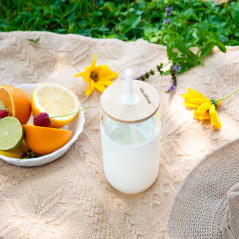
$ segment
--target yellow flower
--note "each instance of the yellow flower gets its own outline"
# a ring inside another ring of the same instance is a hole
[[[202,94],[194,90],[190,89],[188,89],[189,93],[184,94],[183,97],[185,100],[185,106],[195,109],[194,113],[195,119],[201,120],[201,121],[210,119],[214,129],[220,129],[221,127],[221,122],[220,122],[218,114],[216,110],[217,106],[220,104],[222,99],[220,101],[216,101],[212,99],[211,100],[206,97]]]
[[[214,129],[220,129],[221,127],[221,123],[219,119],[218,113],[216,110],[222,101],[230,97],[234,94],[239,91],[239,89],[236,90],[227,96],[219,100],[209,99],[207,97],[200,93],[196,91],[189,88],[187,93],[183,95],[183,97],[185,101],[184,105],[190,108],[191,108],[195,109],[194,113],[195,119],[202,120],[208,120],[210,119],[212,126],[213,124]]]
[[[202,103],[206,102],[210,102],[211,101],[202,94],[194,90],[189,88],[188,91],[190,92],[185,94],[184,93],[183,97],[185,100],[185,101],[184,105],[191,108],[195,108],[195,109],[199,107]]]
[[[103,92],[107,86],[111,85],[112,83],[111,79],[112,80],[118,77],[118,73],[111,71],[107,65],[96,66],[96,57],[94,53],[94,58],[90,66],[85,67],[85,71],[77,74],[74,77],[82,76],[85,82],[88,83],[88,86],[86,90],[85,91],[85,95],[87,96],[89,95],[96,89],[101,92]]]
[[[217,114],[216,108],[214,104],[212,104],[209,110],[209,113],[211,117],[211,123],[215,129],[220,129],[221,127],[221,123],[219,119],[218,112]]]

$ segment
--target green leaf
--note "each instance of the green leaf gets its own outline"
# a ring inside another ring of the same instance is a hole
[[[224,35],[220,35],[219,38],[220,41],[224,43],[228,42],[228,38]]]
[[[202,59],[210,53],[213,48],[215,44],[211,42],[212,43],[207,44],[204,46],[203,47],[202,52],[201,50],[200,56]]]
[[[36,42],[37,44],[40,39],[41,38],[39,38],[35,39],[27,39],[28,41],[36,44]]]
[[[226,52],[226,48],[224,44],[222,42],[218,41],[217,40],[216,45],[221,51],[225,53]]]
[[[132,29],[136,27],[141,20],[142,16],[141,18],[141,15],[132,15],[131,17],[127,19],[122,22],[121,29],[122,33],[126,34],[128,32]]]

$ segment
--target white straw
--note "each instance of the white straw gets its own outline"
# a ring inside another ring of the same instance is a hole
[[[131,105],[131,103],[133,99],[133,89],[132,74],[132,69],[126,69],[124,72],[125,83],[126,99],[126,103],[130,105]]]

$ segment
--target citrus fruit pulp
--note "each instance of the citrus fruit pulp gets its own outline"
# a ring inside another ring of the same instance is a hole
[[[21,124],[26,124],[28,121],[30,117],[31,113],[31,106],[30,101],[24,92],[17,88],[12,86],[6,85],[1,85],[0,88],[0,100],[3,104],[7,110],[9,115],[15,117],[19,120]]]
[[[21,124],[17,118],[11,117],[6,117],[0,120],[0,150],[8,150],[13,149],[20,145],[23,139],[23,129]]]
[[[0,155],[1,155],[11,158],[16,158],[21,159],[24,153],[25,152],[29,149],[27,145],[26,146],[25,142],[22,142],[19,146],[11,150],[6,151],[0,150]]]
[[[31,99],[31,101],[33,116],[35,116],[42,112],[46,113],[51,117],[55,117],[57,118],[51,118],[52,123],[51,123],[50,127],[59,128],[63,127],[73,120],[76,116],[79,109],[79,101],[77,97],[74,93],[62,86],[57,84],[51,83],[43,83],[36,87],[33,92]],[[56,117],[57,116],[65,116],[63,117]]]
[[[49,154],[59,149],[65,145],[70,139],[73,131],[60,129],[45,127],[30,125],[31,124],[28,125],[23,125],[24,131],[24,137],[25,141],[31,150],[40,155],[44,155]]]
[[[3,102],[0,101],[0,110],[6,110],[5,106],[4,106]]]

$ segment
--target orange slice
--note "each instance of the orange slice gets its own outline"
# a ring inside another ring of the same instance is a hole
[[[62,86],[57,84],[51,83],[43,83],[36,87],[32,95],[31,100],[32,111],[34,116],[42,112],[46,112],[50,117],[55,117],[57,118],[51,118],[52,123],[49,127],[59,128],[63,127],[73,120],[76,116],[79,109],[79,101],[77,97],[74,93]],[[57,116],[65,116],[63,117],[56,117]]]
[[[40,155],[42,155],[49,154],[59,149],[65,145],[70,139],[73,131],[67,130],[45,127],[30,125],[23,125],[24,133],[24,137],[25,141],[31,150]]]
[[[11,116],[15,117],[19,120],[21,124],[26,124],[28,121],[30,117],[31,113],[31,106],[30,101],[24,92],[17,88],[12,86],[6,85],[1,85],[0,88],[0,100],[4,105],[7,109],[9,116]]]

